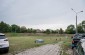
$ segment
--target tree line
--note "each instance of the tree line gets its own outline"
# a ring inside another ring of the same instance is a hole
[[[62,28],[54,30],[50,29],[43,30],[30,28],[26,28],[25,26],[21,26],[21,27],[15,24],[10,25],[2,21],[0,23],[0,33],[40,33],[53,34],[75,34],[76,30],[75,32],[76,29],[74,25],[72,24],[67,27],[66,30],[63,30]],[[85,33],[85,20],[83,21],[77,25],[78,33]]]

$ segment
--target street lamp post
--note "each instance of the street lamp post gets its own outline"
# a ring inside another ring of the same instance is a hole
[[[83,11],[76,12],[75,10],[71,8],[73,12],[74,11],[76,14],[76,35],[78,33],[77,24],[77,14],[83,12]]]
[[[77,13],[76,16],[76,35],[78,33],[77,24]]]

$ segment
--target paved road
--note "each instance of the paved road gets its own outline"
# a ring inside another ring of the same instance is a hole
[[[16,54],[17,55],[60,55],[60,48],[59,44],[46,44],[48,45],[44,45],[36,48],[29,49],[20,53]]]

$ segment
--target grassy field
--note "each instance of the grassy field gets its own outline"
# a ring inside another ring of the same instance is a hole
[[[68,47],[69,49],[70,44],[69,43],[71,42],[68,42],[72,39],[70,37],[66,37],[64,36],[60,37],[56,36],[11,36],[13,37],[8,37],[10,44],[10,49],[9,53],[16,54],[14,53],[18,53],[27,49],[40,46],[46,44],[54,44],[58,42],[63,41],[63,49],[67,50]],[[40,44],[35,43],[36,38],[37,39],[43,39],[44,41],[44,43]],[[57,39],[57,40],[56,41],[56,39]],[[67,47],[66,48],[66,46],[67,46]],[[64,49],[64,47],[65,47],[65,48]]]

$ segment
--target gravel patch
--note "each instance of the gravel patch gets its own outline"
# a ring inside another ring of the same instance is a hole
[[[22,52],[15,55],[60,55],[60,45],[58,44],[46,44],[48,45],[44,45],[36,48],[32,48]]]

